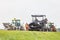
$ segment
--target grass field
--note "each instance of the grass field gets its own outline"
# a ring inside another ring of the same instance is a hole
[[[60,40],[60,32],[41,32],[29,31],[12,31],[0,30],[0,40]]]

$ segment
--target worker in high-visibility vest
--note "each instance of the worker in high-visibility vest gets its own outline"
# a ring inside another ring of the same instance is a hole
[[[29,25],[27,23],[25,25],[27,31],[29,29]]]

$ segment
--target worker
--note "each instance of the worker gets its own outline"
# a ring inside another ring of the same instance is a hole
[[[26,30],[30,29],[29,28],[29,27],[28,23],[25,24]]]

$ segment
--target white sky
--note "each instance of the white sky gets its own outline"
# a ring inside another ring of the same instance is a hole
[[[31,14],[40,14],[38,15],[43,14],[47,15],[48,20],[54,22],[57,27],[60,27],[60,14],[59,16],[60,12],[60,0],[0,0],[0,28],[3,28],[2,23],[5,22],[11,22],[12,18],[17,18],[21,19],[22,22],[27,23],[25,22],[29,23],[31,20]]]

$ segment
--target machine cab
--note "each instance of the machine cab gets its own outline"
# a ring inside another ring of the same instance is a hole
[[[45,20],[47,21],[46,15],[31,15],[32,17],[32,22],[37,23],[37,22],[41,22]]]

